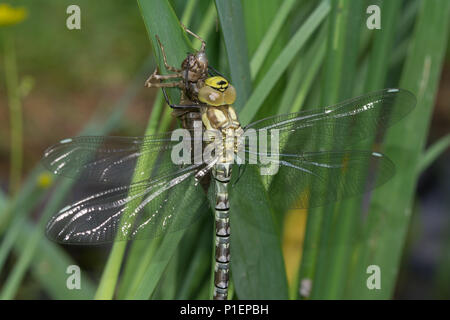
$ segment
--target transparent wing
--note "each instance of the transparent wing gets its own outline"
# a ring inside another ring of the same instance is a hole
[[[157,237],[166,232],[172,232],[186,228],[209,206],[204,192],[197,187],[198,182],[194,178],[195,173],[200,169],[201,164],[189,167],[176,169],[170,174],[153,179],[136,183],[129,186],[121,186],[105,190],[86,197],[62,209],[49,220],[46,228],[47,236],[57,242],[74,244],[105,243],[117,240],[141,239]]]
[[[324,146],[319,144],[323,141],[332,140],[332,150],[343,150],[361,140],[382,135],[387,128],[407,115],[415,106],[416,100],[413,94],[407,90],[397,89],[386,89],[349,100],[329,107],[270,117],[255,122],[248,125],[245,130],[255,129],[256,131],[267,130],[267,135],[270,137],[272,131],[276,129],[279,135],[279,140],[283,148],[283,152],[291,153],[322,150]]]
[[[280,210],[285,210],[289,208],[308,208],[321,206],[354,196],[363,194],[387,182],[395,174],[395,167],[392,161],[386,156],[380,153],[368,151],[336,151],[308,152],[296,154],[285,154],[271,155],[272,159],[264,164],[259,160],[260,173],[268,186],[268,196],[273,204]],[[239,183],[245,183],[245,173]]]
[[[173,164],[161,160],[161,154],[171,150],[180,141],[172,141],[172,132],[161,134],[141,137],[87,136],[79,137],[63,140],[46,150],[42,162],[46,168],[55,174],[73,178],[79,178],[87,181],[122,184],[129,183],[132,175],[141,175],[145,178],[150,168],[144,167],[136,167],[138,159],[146,159],[146,163],[152,163],[152,170],[162,174],[170,172]],[[191,130],[184,138],[182,142],[192,144],[196,141],[201,141],[201,137],[197,138]]]

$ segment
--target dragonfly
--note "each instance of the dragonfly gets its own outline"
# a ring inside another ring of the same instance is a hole
[[[187,228],[204,215],[211,202],[214,211],[216,231],[214,282],[214,299],[227,299],[230,267],[230,189],[235,183],[244,184],[249,191],[238,196],[250,198],[252,186],[246,184],[246,167],[256,166],[267,182],[285,186],[267,194],[270,202],[282,202],[292,208],[310,208],[324,205],[366,193],[386,183],[395,174],[395,165],[385,154],[372,150],[355,150],[351,148],[362,141],[374,141],[391,126],[407,115],[414,108],[416,101],[412,93],[403,89],[386,89],[371,93],[330,106],[264,118],[242,127],[232,105],[236,96],[235,88],[222,76],[207,77],[198,93],[198,104],[204,130],[200,135],[191,128],[184,128],[182,137],[189,143],[181,143],[179,130],[143,137],[84,136],[65,139],[45,151],[42,162],[53,174],[79,179],[85,183],[92,182],[104,187],[102,191],[84,197],[63,208],[51,217],[46,227],[46,236],[55,241],[68,244],[95,244],[163,236]],[[241,138],[250,132],[258,138],[276,137],[278,151],[272,152],[273,141],[267,144],[271,152],[255,148],[249,139],[226,139],[231,136]],[[191,151],[202,142],[201,151],[214,144],[223,145],[206,160],[202,158],[192,161]],[[207,191],[198,186],[209,173],[213,178]],[[236,179],[236,166],[242,174]],[[174,162],[174,154],[183,160]],[[323,141],[331,141],[331,145],[323,145]],[[274,166],[276,170],[263,170]],[[211,131],[217,135],[204,134]]]

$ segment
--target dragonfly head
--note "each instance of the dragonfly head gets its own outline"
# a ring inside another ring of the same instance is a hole
[[[207,78],[204,82],[204,86],[199,90],[198,97],[200,101],[207,104],[212,106],[229,105],[233,104],[236,98],[236,93],[235,89],[224,77],[220,76],[214,76]]]

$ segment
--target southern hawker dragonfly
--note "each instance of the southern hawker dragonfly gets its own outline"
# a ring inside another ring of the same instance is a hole
[[[229,245],[230,234],[228,193],[233,170],[233,179],[239,175],[239,184],[247,184],[245,167],[253,165],[263,168],[268,165],[277,165],[276,175],[262,175],[265,185],[276,183],[287,186],[267,195],[272,202],[284,202],[288,207],[307,208],[319,206],[366,193],[388,181],[394,175],[395,167],[391,160],[380,152],[351,150],[352,146],[361,141],[374,141],[390,126],[406,116],[415,106],[415,98],[410,92],[400,89],[385,89],[324,108],[274,116],[259,120],[241,128],[232,108],[233,97],[225,99],[222,95],[233,86],[224,83],[225,79],[216,76],[205,81],[206,94],[201,100],[201,112],[204,127],[217,127],[223,136],[228,129],[241,136],[250,131],[265,139],[276,135],[280,151],[265,154],[258,149],[253,149],[248,140],[239,145],[244,155],[256,155],[256,161],[242,160],[240,164],[228,163],[222,153],[213,154],[212,161],[173,162],[173,153],[180,145],[180,140],[173,138],[174,132],[138,137],[90,136],[65,139],[46,150],[43,160],[44,165],[55,174],[78,179],[84,183],[93,182],[104,186],[104,190],[83,198],[63,208],[51,218],[47,225],[47,234],[50,239],[63,243],[76,244],[96,244],[120,240],[145,239],[162,235],[189,227],[194,221],[205,213],[209,203],[213,203],[216,222],[216,245],[215,288],[214,299],[226,299],[227,295],[230,256]],[[188,134],[183,137],[193,151],[195,144],[204,142],[203,137],[187,129]],[[209,100],[216,92],[219,96],[219,107]],[[237,154],[238,149],[234,143],[223,148]],[[203,148],[212,142],[209,135]],[[331,146],[322,145],[322,141],[331,141]],[[212,173],[211,183],[203,181],[211,176],[207,173]],[[193,159],[192,154],[183,159]],[[221,118],[224,122],[217,126]]]

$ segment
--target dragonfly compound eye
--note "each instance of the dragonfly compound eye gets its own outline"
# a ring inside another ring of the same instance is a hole
[[[234,103],[236,98],[236,91],[234,87],[235,86],[229,85],[227,89],[223,92],[224,96],[225,104],[230,105]]]
[[[222,77],[216,76],[218,77],[212,77],[205,80],[205,85],[199,90],[198,97],[201,102],[214,106],[229,105],[233,104],[236,98],[236,93],[235,88],[231,85]]]
[[[224,104],[224,97],[223,93],[209,86],[206,85],[200,89],[198,95],[198,97],[200,101],[209,105],[215,106],[219,106]]]

